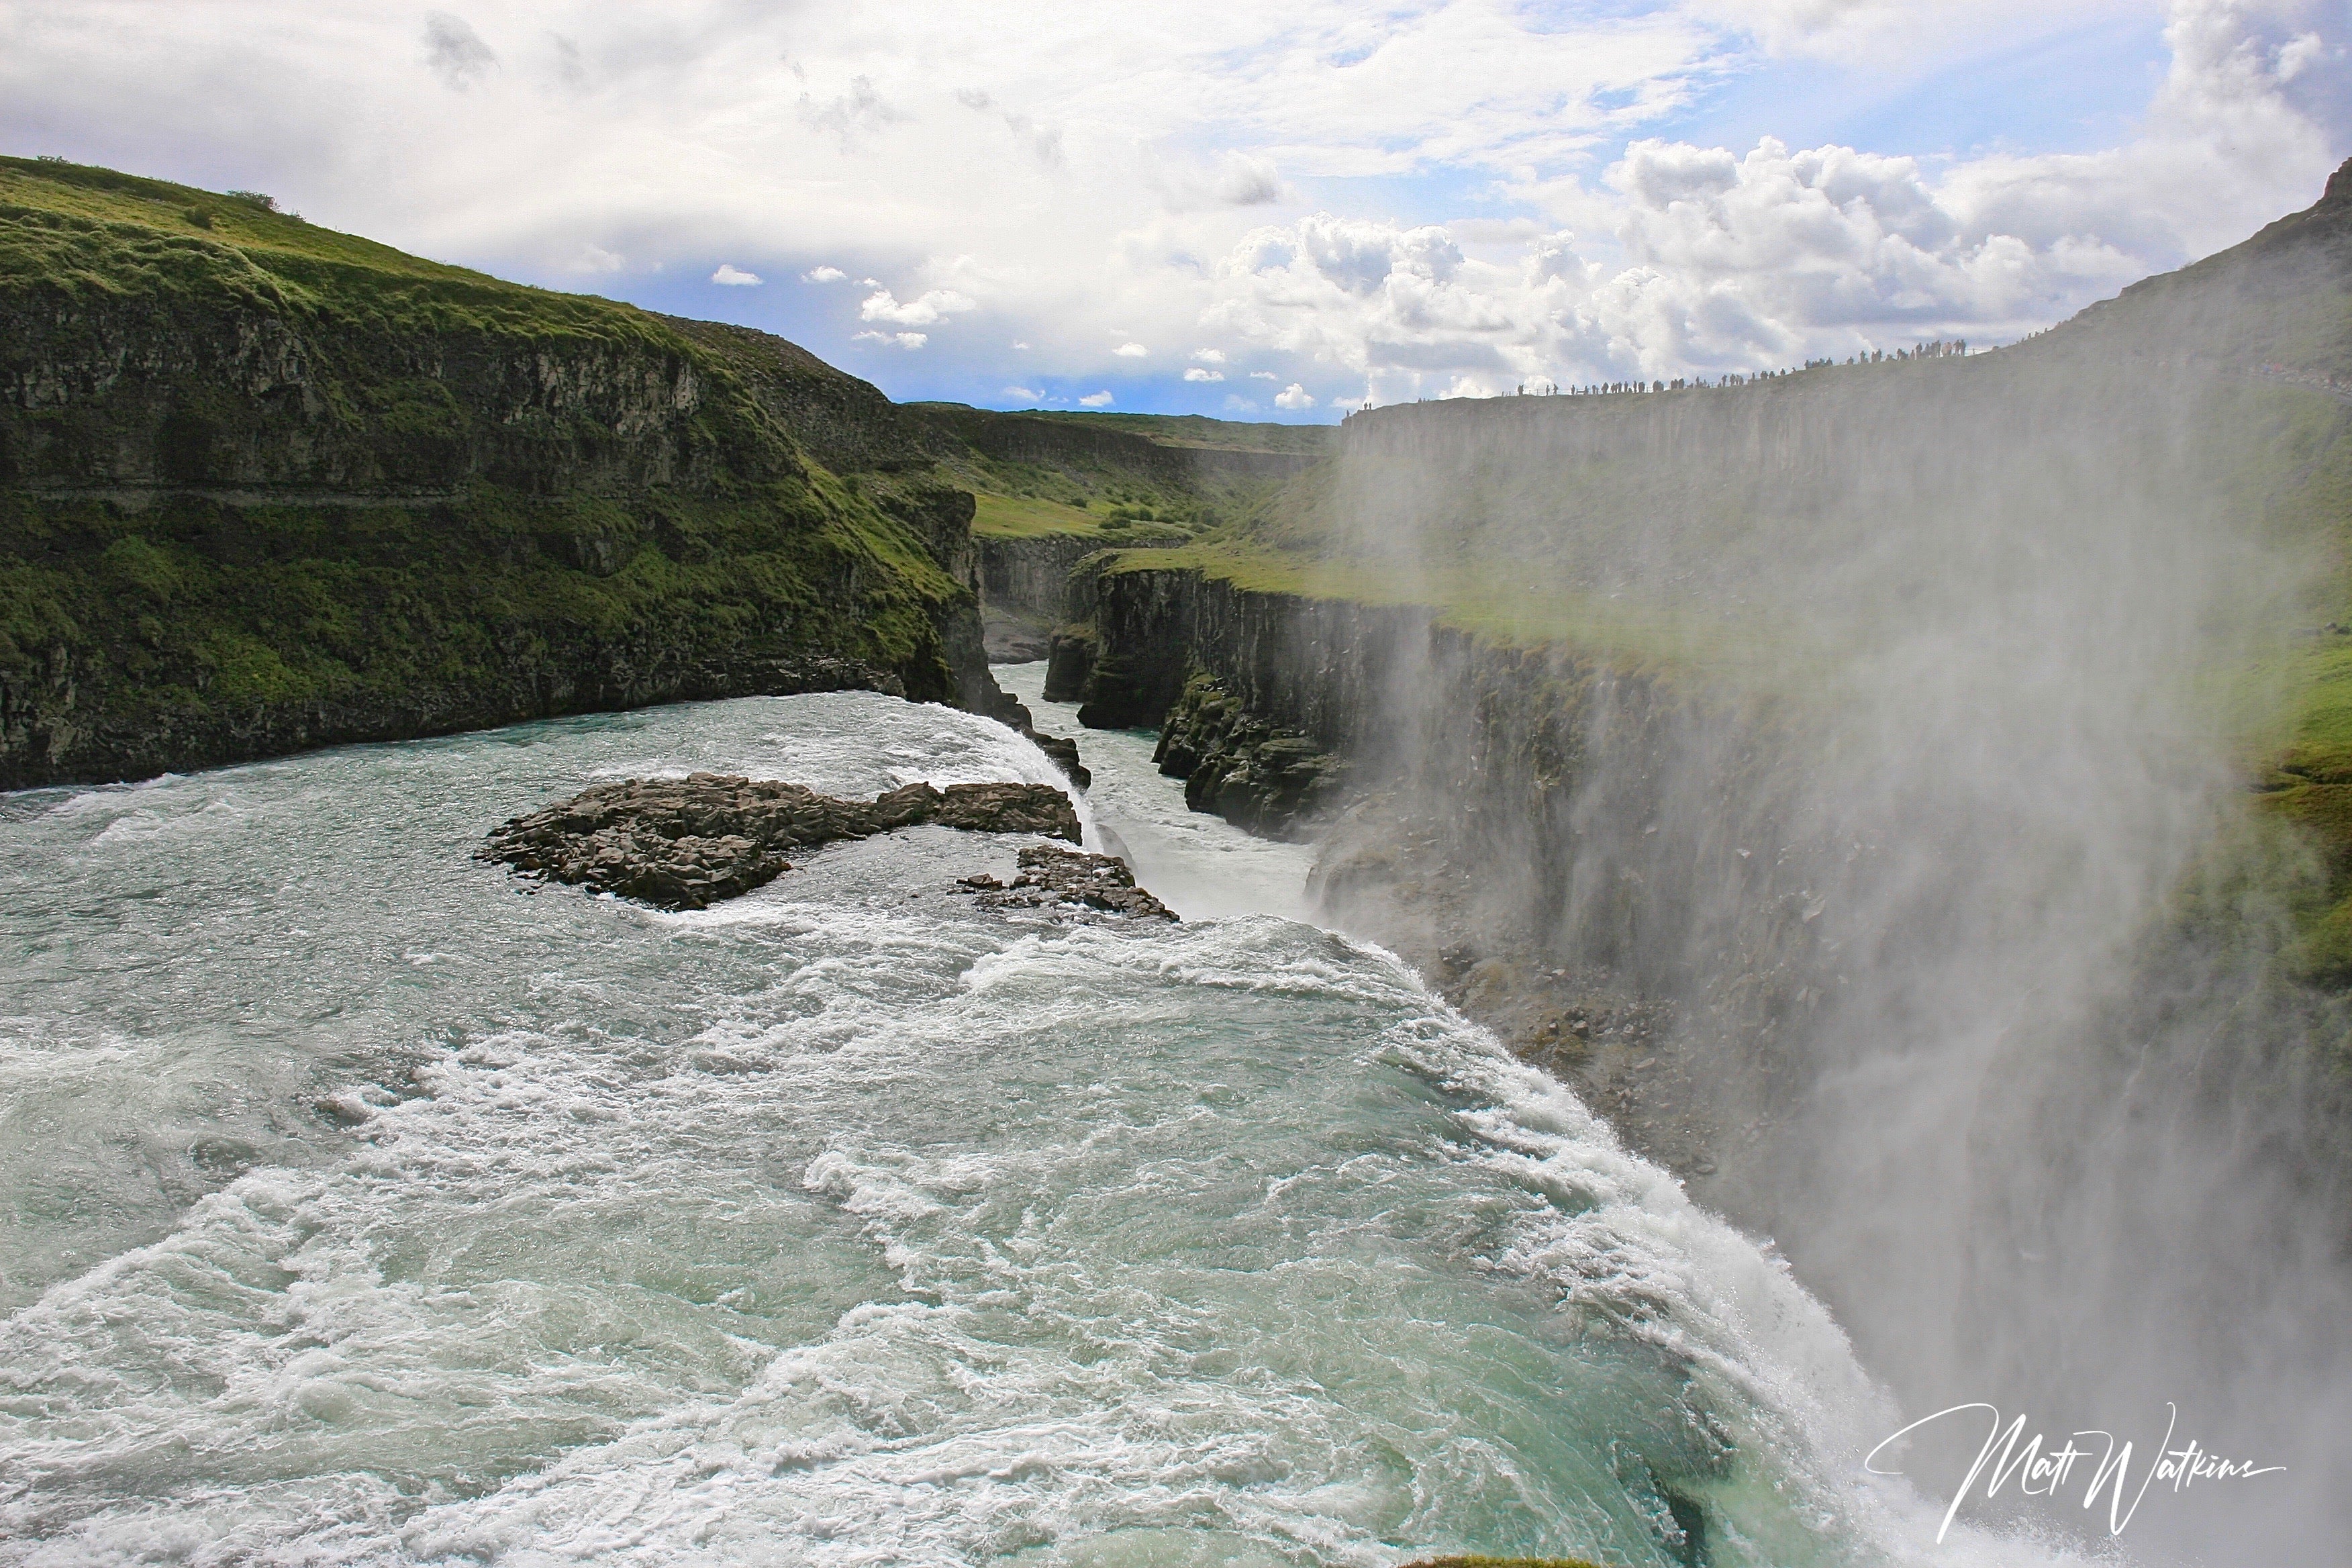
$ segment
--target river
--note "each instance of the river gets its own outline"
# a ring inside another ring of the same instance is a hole
[[[131,785],[0,797],[0,1563],[1395,1564],[1436,1549],[1576,1553],[1622,1565],[2020,1562],[2020,1543],[1973,1536],[1933,1549],[1934,1507],[1857,1463],[1892,1415],[1827,1316],[1769,1250],[1707,1215],[1553,1082],[1517,1063],[1391,958],[1302,920],[1307,854],[1188,814],[1140,735],[1086,733],[1089,847],[1119,847],[1185,923],[1091,923],[974,906],[955,878],[1012,869],[1017,841],[929,826],[816,851],[764,889],[705,912],[670,913],[516,880],[468,854],[495,823],[599,781],[714,768],[863,796],[911,781],[1058,780],[1042,753],[1002,727],[941,708],[838,693],[684,706],[308,755]],[[1052,727],[1075,730],[1025,667],[1001,672]]]

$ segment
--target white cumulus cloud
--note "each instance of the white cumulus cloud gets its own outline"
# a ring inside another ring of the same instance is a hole
[[[856,320],[803,326],[818,354],[924,336],[926,371],[997,385],[1007,340],[1028,342],[1021,376],[1077,385],[1176,356],[1119,356],[1121,343],[1221,343],[1171,364],[1269,366],[1278,388],[1357,376],[1373,396],[1743,370],[1939,334],[1995,342],[2059,319],[2134,278],[2206,254],[2309,202],[2352,144],[2352,19],[2344,0],[1667,0],[1541,6],[1500,0],[1169,8],[1147,0],[1092,0],[1083,17],[940,0],[878,26],[866,9],[674,0],[653,26],[642,7],[430,0],[417,12],[353,0],[308,0],[294,28],[280,0],[52,5],[0,2],[0,142],[200,184],[230,168],[325,225],[551,287],[607,270],[642,304],[686,309],[710,255],[747,255],[814,283],[853,283],[828,257],[856,255],[898,282],[862,281]],[[2104,100],[2080,119],[2030,111],[1977,147],[1906,105],[1969,82],[1973,104],[2022,97],[2054,48],[2090,52],[2109,84],[2136,69],[2148,19],[2160,20],[2168,65],[2136,104]],[[1871,140],[1825,135],[1824,91]],[[1685,128],[1718,120],[1756,127],[1727,147]],[[940,331],[984,300],[989,333]]]
[[[1187,367],[1182,374],[1182,380],[1192,383],[1213,383],[1224,381],[1224,376],[1222,372],[1196,365]]]
[[[1129,341],[1113,351],[1118,357],[1140,359],[1148,356],[1149,351],[1143,344]]]
[[[852,342],[867,342],[896,346],[909,351],[921,349],[929,341],[927,333],[910,331],[887,332],[876,331],[862,331],[853,334]]]
[[[1274,398],[1276,406],[1287,410],[1297,411],[1315,406],[1317,399],[1307,393],[1301,384],[1293,382]]]
[[[1112,393],[1106,389],[1080,396],[1077,400],[1081,405],[1091,408],[1097,408],[1110,405],[1115,400]]]
[[[739,268],[730,264],[722,264],[710,275],[710,281],[715,284],[734,287],[750,287],[761,285],[764,279],[758,274]]]
[[[976,301],[953,289],[931,289],[911,300],[899,301],[888,289],[879,289],[862,301],[859,319],[867,321],[886,321],[909,326],[923,326],[940,323],[949,315],[976,310]]]

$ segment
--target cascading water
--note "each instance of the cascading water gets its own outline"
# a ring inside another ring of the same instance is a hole
[[[0,1563],[1398,1563],[1426,1548],[1580,1552],[1610,1563],[1861,1564],[1924,1556],[1937,1508],[1857,1466],[1888,1415],[1831,1321],[1774,1258],[1694,1206],[1557,1086],[1515,1063],[1387,956],[1272,912],[1295,910],[1305,855],[1189,816],[1135,736],[1090,736],[1095,846],[1115,834],[1189,923],[1118,926],[975,908],[955,878],[1010,868],[1018,841],[926,827],[821,850],[756,894],[692,915],[519,884],[467,854],[494,822],[600,779],[724,768],[862,795],[912,780],[1054,779],[1035,749],[985,721],[871,695],[714,703],[319,754],[125,787],[9,796],[0,826]],[[1970,1536],[1936,1560],[2012,1563],[2040,1549]]]

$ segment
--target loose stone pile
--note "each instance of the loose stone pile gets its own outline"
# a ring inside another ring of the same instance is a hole
[[[1136,917],[1176,921],[1179,917],[1149,892],[1138,887],[1127,864],[1118,858],[1064,850],[1050,845],[1021,849],[1018,859],[1020,871],[1009,884],[987,874],[961,879],[958,886],[978,896],[978,902],[991,908],[1040,908],[1058,903]]]
[[[942,790],[920,782],[885,794],[869,803],[829,797],[793,784],[698,773],[678,781],[629,781],[593,787],[556,805],[510,820],[489,834],[475,858],[507,864],[520,872],[613,893],[672,910],[698,909],[761,886],[790,867],[783,852],[929,822],[975,831],[1032,833],[1079,842],[1081,827],[1068,796],[1053,786],[1018,784],[953,784]]]

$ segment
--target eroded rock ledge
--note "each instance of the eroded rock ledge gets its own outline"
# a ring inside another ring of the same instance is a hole
[[[823,795],[798,784],[698,772],[677,781],[627,781],[593,787],[562,803],[510,820],[489,834],[476,858],[507,864],[520,872],[631,898],[670,910],[698,909],[761,886],[790,868],[784,852],[930,822],[974,831],[1032,833],[1079,842],[1081,827],[1068,796],[1053,786],[1024,784],[910,784],[865,803]]]

